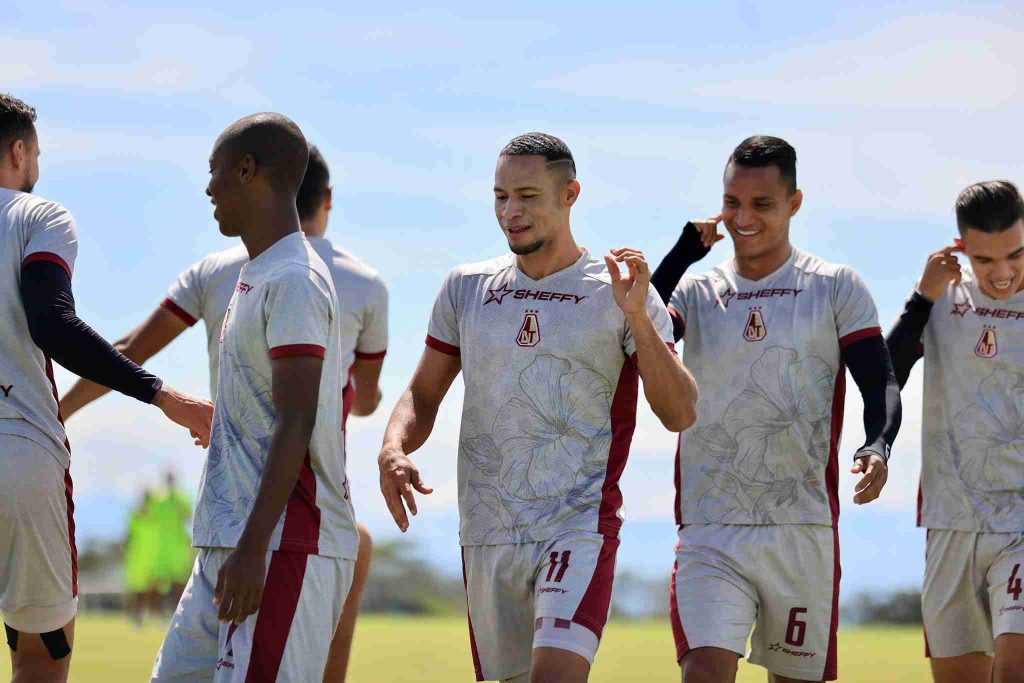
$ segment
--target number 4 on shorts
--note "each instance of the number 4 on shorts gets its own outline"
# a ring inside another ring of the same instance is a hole
[[[1013,596],[1013,600],[1019,600],[1022,592],[1022,580],[1017,576],[1021,567],[1020,562],[1014,566],[1007,585],[1007,593]]]

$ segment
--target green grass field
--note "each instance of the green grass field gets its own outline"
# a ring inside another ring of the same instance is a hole
[[[363,617],[358,626],[349,680],[355,683],[441,683],[474,680],[465,621],[458,618],[408,618],[384,616]],[[147,681],[153,660],[163,636],[163,625],[153,621],[138,630],[124,618],[84,614],[79,616],[71,683],[137,683]],[[845,683],[909,683],[929,681],[920,628],[861,628],[839,631],[839,680]],[[654,682],[679,680],[668,622],[614,622],[608,626],[590,681],[597,683]],[[765,675],[762,669],[741,663],[738,681],[764,683]],[[0,681],[10,680],[9,661],[5,657],[0,664]]]

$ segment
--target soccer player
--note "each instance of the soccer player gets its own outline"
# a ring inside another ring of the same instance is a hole
[[[30,193],[39,177],[38,157],[41,149],[35,127],[36,111],[14,96],[0,94],[0,472],[0,609],[10,650],[14,680],[50,682],[67,680],[77,607],[77,557],[74,535],[70,450],[59,409],[51,359],[73,372],[159,408],[173,421],[189,429],[199,445],[209,444],[212,404],[178,393],[124,357],[77,317],[71,282],[78,246],[75,220],[63,206]]]
[[[600,262],[576,244],[570,229],[570,211],[581,193],[572,155],[564,141],[544,133],[528,133],[511,140],[500,153],[495,173],[494,202],[496,216],[512,254],[454,269],[437,295],[420,364],[390,418],[379,459],[382,492],[398,526],[405,532],[409,524],[404,504],[416,515],[415,492],[430,494],[410,456],[429,437],[439,404],[459,371],[464,371],[465,395],[458,460],[460,530],[473,660],[478,680],[585,682],[608,615],[623,500],[617,483],[624,468],[635,423],[639,374],[649,403],[666,428],[679,432],[693,423],[696,385],[671,349],[671,327],[665,307],[648,288],[650,273],[642,252],[632,248],[614,249]]]
[[[325,238],[332,201],[329,169],[322,155],[314,145],[309,146],[309,160],[296,202],[302,230],[310,244],[330,270],[335,290],[339,295],[339,316],[342,350],[342,379],[347,382],[343,396],[343,426],[349,415],[364,416],[372,414],[379,404],[381,393],[378,383],[387,347],[388,296],[386,286],[378,273],[353,255]],[[142,365],[200,319],[204,321],[208,345],[211,396],[216,397],[217,387],[220,330],[241,270],[250,258],[243,244],[202,258],[180,275],[163,300],[143,323],[115,344],[127,356]],[[372,542],[368,529],[357,524],[360,537],[359,551],[352,584],[334,640],[324,679],[325,683],[344,682],[362,592],[368,576],[372,554]],[[86,381],[75,383],[61,399],[62,411],[67,418],[106,392],[104,388]]]
[[[241,271],[218,338],[220,346],[216,404],[210,449],[203,472],[195,513],[193,542],[201,550],[153,669],[153,681],[321,681],[330,644],[351,581],[358,540],[345,472],[342,409],[340,317],[330,271],[302,234],[295,201],[308,160],[308,145],[296,124],[280,114],[262,113],[240,118],[218,137],[210,158],[210,180],[207,190],[222,234],[240,237],[250,258]]]
[[[687,224],[679,241],[655,273],[654,285],[669,304],[677,339],[684,340],[683,359],[702,388],[696,426],[680,436],[676,470],[678,542],[669,604],[677,654],[685,683],[733,681],[753,626],[750,661],[768,669],[772,681],[835,679],[839,581],[838,502],[839,452],[847,366],[864,397],[865,444],[856,451],[851,472],[863,474],[853,501],[862,504],[877,498],[886,480],[888,456],[900,422],[899,393],[868,288],[852,270],[793,248],[789,238],[789,224],[801,206],[802,194],[796,184],[796,151],[782,139],[759,135],[743,141],[730,156],[725,169],[722,213],[711,220]],[[723,221],[733,242],[734,256],[703,275],[681,275],[724,237],[715,226]]]
[[[929,256],[923,275],[887,340],[897,377],[902,387],[917,359],[924,357],[923,445],[918,525],[927,528],[927,553],[922,604],[927,650],[935,683],[1024,682],[1024,393],[1024,203],[1015,185],[1003,180],[970,185],[957,197],[956,214],[960,240]],[[961,268],[957,253],[965,253],[971,266]]]

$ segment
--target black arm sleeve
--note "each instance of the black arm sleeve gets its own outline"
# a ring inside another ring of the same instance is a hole
[[[654,271],[651,278],[651,283],[656,289],[664,303],[668,303],[673,292],[688,268],[708,254],[710,249],[703,246],[700,240],[700,234],[692,222],[688,222],[677,242]]]
[[[700,240],[700,233],[692,222],[688,222],[677,242],[653,272],[651,279],[651,283],[655,288],[663,302],[668,304],[675,289],[688,268],[708,254],[710,249],[703,246]],[[683,336],[684,330],[683,323],[676,315],[672,315],[673,331],[675,340],[679,341]]]
[[[842,357],[859,389],[863,398],[866,441],[858,452],[866,450],[877,453],[887,461],[901,424],[902,412],[899,387],[891,365],[889,355],[883,337],[879,334],[852,343],[842,351]]]
[[[886,342],[900,389],[904,386],[914,365],[924,355],[921,341],[923,332],[934,304],[916,291],[908,300],[902,313],[887,337]]]
[[[162,381],[125,357],[76,316],[70,277],[61,266],[45,261],[35,261],[22,267],[20,292],[32,340],[42,351],[62,366],[81,377],[105,386],[149,404],[162,386]]]

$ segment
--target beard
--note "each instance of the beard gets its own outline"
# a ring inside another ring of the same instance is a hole
[[[511,251],[516,255],[528,255],[537,251],[543,247],[545,242],[542,238],[532,243],[520,246],[515,246],[509,245]]]

